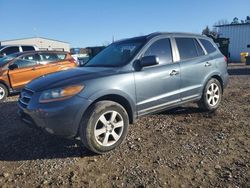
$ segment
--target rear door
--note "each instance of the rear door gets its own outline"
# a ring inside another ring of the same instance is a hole
[[[31,54],[23,56],[19,58],[12,63],[16,64],[19,67],[13,70],[9,70],[9,76],[12,88],[15,89],[21,88],[23,87],[29,82],[40,75],[39,73],[39,69],[37,69],[40,58],[38,54],[37,53],[35,54]]]
[[[40,56],[41,59],[39,63],[41,66],[40,70],[42,75],[43,75],[55,72],[62,70],[65,70],[71,67],[74,67],[75,65],[75,64],[68,61],[67,58],[67,54],[65,53],[58,53],[46,52],[42,52],[41,51]]]
[[[198,40],[194,37],[175,37],[176,44],[179,54],[181,74],[181,97],[183,101],[187,100],[191,100],[197,98],[199,98],[202,93],[203,87],[203,82],[208,72],[206,67],[210,67],[210,58],[203,49]]]

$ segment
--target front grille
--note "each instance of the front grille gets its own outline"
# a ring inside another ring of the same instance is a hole
[[[25,88],[24,88],[20,94],[19,101],[18,101],[20,106],[23,108],[27,108],[28,105],[32,96],[34,93],[32,90]]]

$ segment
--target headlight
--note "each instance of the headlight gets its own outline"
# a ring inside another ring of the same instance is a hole
[[[40,97],[39,100],[40,103],[45,103],[57,101],[64,100],[69,98],[77,94],[81,91],[83,90],[84,86],[82,85],[72,85],[74,86],[62,87],[64,88],[59,88],[48,90],[43,92]]]

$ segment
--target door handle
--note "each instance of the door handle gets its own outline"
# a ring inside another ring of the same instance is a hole
[[[172,70],[170,74],[170,76],[178,75],[179,73],[179,71],[173,70]]]
[[[205,67],[211,66],[212,64],[208,62],[206,62],[205,65]]]

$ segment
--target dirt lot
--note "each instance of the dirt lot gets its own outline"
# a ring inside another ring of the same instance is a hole
[[[198,110],[195,104],[190,104],[186,106],[154,115],[144,117],[138,120],[136,124],[130,127],[129,134],[124,144],[114,151],[102,156],[94,156],[82,148],[79,141],[69,140],[58,138],[30,128],[19,121],[17,114],[16,95],[10,98],[4,103],[0,104],[1,113],[0,120],[0,187],[102,187],[230,187],[250,187],[250,67],[232,66],[230,70],[230,83],[224,94],[224,98],[218,111],[214,113],[205,113]]]

